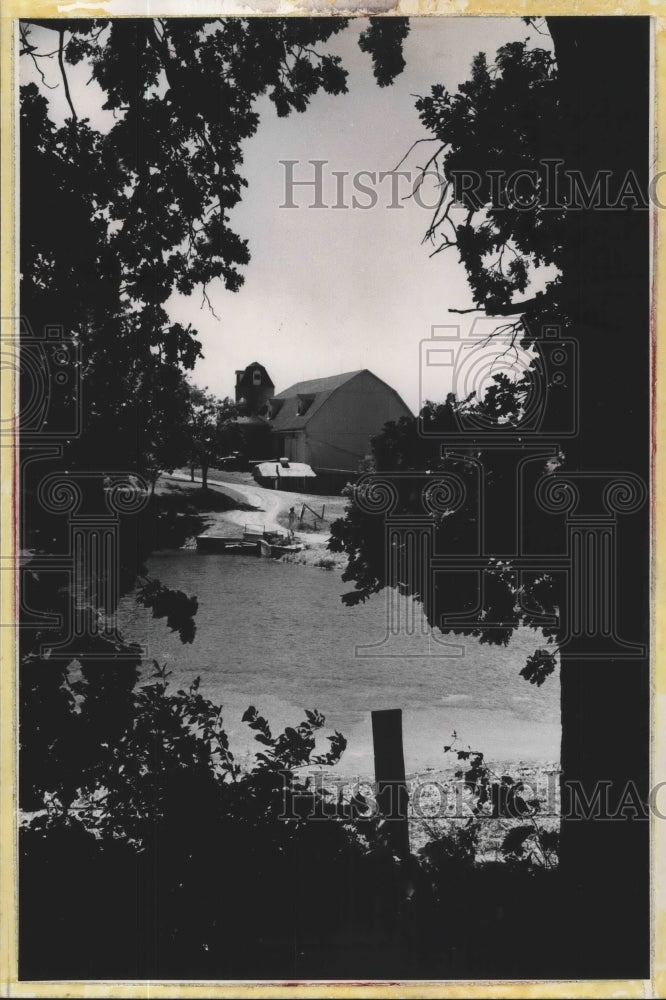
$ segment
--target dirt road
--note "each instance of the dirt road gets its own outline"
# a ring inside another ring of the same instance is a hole
[[[326,512],[326,524],[343,515],[347,499],[340,496],[322,496],[279,491],[264,488],[251,481],[241,482],[237,473],[227,480],[223,473],[218,472],[208,478],[208,486],[225,493],[231,500],[239,499],[256,509],[250,510],[232,510],[215,514],[214,521],[220,525],[226,524],[241,528],[249,527],[266,531],[285,531],[289,509],[293,506],[298,515],[303,503],[319,511],[325,504]],[[325,547],[330,537],[330,531],[299,531],[297,521],[293,528],[296,538],[312,547]],[[192,480],[189,474],[176,472],[163,478],[191,484]],[[201,478],[195,476],[194,483],[201,483]]]

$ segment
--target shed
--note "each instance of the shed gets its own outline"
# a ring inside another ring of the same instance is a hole
[[[293,491],[304,490],[307,479],[315,479],[316,475],[310,466],[304,463],[295,462],[283,457],[276,460],[260,462],[255,465],[253,471],[254,478],[260,485],[272,488]]]

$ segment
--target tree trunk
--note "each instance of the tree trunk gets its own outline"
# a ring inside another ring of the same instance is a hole
[[[204,461],[202,461],[201,473],[202,479],[202,489],[205,490],[208,488],[208,464]]]
[[[650,405],[649,218],[647,210],[600,211],[593,208],[569,211],[567,257],[562,273],[573,327],[565,332],[578,340],[580,356],[580,433],[564,447],[567,469],[607,476],[613,473],[632,473],[648,485],[650,473]],[[649,147],[649,22],[647,18],[547,18],[554,41],[565,130],[563,155],[567,169],[580,169],[589,185],[599,170],[612,171],[611,186],[617,191],[629,171],[633,171],[644,193],[648,191]],[[647,821],[576,819],[562,819],[561,866],[566,881],[572,955],[581,975],[643,978],[649,975],[649,834]],[[649,771],[649,658],[580,660],[563,652],[561,669],[563,811],[571,804],[571,782],[578,782],[589,801],[602,782],[607,782],[609,812],[616,810],[630,782],[647,802]],[[619,597],[615,631],[624,640],[649,646],[649,506],[632,515],[618,518],[616,571]]]

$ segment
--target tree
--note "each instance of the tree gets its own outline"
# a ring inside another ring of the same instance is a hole
[[[577,384],[578,432],[562,445],[561,472],[584,475],[589,486],[619,474],[633,475],[638,497],[649,481],[648,413],[649,277],[647,193],[648,89],[648,25],[645,19],[547,18],[556,56],[516,42],[501,49],[493,66],[478,56],[469,79],[454,95],[437,85],[416,106],[437,147],[426,169],[436,162],[443,181],[440,204],[425,235],[437,253],[453,250],[466,268],[475,310],[493,317],[513,348],[527,348],[543,324],[552,324],[578,344]],[[574,786],[592,801],[602,780],[610,780],[615,808],[631,782],[646,805],[648,792],[648,657],[587,659],[564,650],[561,656],[563,808],[570,811]],[[576,968],[610,971],[604,956],[615,955],[614,974],[646,969],[648,933],[648,823],[639,821],[605,823],[577,818],[563,820],[561,860],[577,919],[566,923],[573,943],[591,925],[597,930]],[[629,581],[618,607],[615,633],[639,646],[648,642],[648,533],[645,506],[642,516],[622,520],[617,563],[622,578]],[[347,600],[363,599],[386,583],[386,573],[368,517],[356,508],[334,532],[332,545],[351,554],[347,576],[358,588]],[[419,440],[417,425],[387,428],[374,445],[378,470],[411,468],[410,449],[432,469],[462,470]],[[506,627],[489,632],[487,641],[503,642],[524,616],[519,604],[531,595],[516,590],[515,575],[494,568],[476,620],[503,621]],[[564,548],[564,519],[535,515],[526,526],[538,553]],[[546,577],[538,581],[537,610],[562,610],[567,599],[560,583]],[[434,625],[452,604],[473,606],[477,595],[450,588],[425,609]],[[523,169],[537,176],[537,199],[526,208],[507,180]],[[470,433],[468,449],[489,468],[495,484],[509,472],[495,452],[489,455]],[[454,546],[470,514],[464,508],[437,526],[444,545]],[[537,649],[522,672],[535,683],[546,678],[553,660]],[[426,408],[422,420],[444,419],[443,435],[462,401],[450,400],[445,409]],[[540,294],[525,296],[534,267],[555,266]],[[608,183],[607,203],[616,210],[602,210],[589,195],[605,177]],[[572,403],[573,384],[554,401],[556,418]],[[515,522],[515,511],[495,502],[506,531]],[[465,192],[460,190],[460,173],[479,181]],[[642,915],[630,928],[621,916],[628,910]],[[572,200],[554,200],[555,182]],[[404,486],[404,511],[416,509]],[[461,630],[475,635],[475,624]]]
[[[153,978],[170,974],[177,978],[244,971],[246,975],[277,957],[257,954],[257,937],[267,909],[285,908],[285,884],[299,877],[301,862],[320,853],[330,869],[341,869],[340,856],[359,860],[362,848],[340,823],[309,824],[307,811],[323,804],[323,796],[300,780],[297,769],[309,764],[330,765],[338,762],[347,744],[338,732],[328,737],[329,750],[314,752],[325,718],[311,711],[298,726],[275,734],[253,706],[244,715],[262,747],[243,771],[237,763],[225,732],[221,707],[201,696],[198,678],[188,690],[169,691],[167,670],[155,662],[152,678],[131,694],[128,720],[109,741],[95,729],[97,721],[83,683],[74,682],[71,693],[80,707],[79,727],[91,739],[102,736],[99,757],[93,768],[83,760],[69,762],[71,787],[57,786],[48,805],[21,830],[23,933],[21,937],[21,970],[23,976],[69,973]],[[277,960],[287,964],[293,947],[281,926]],[[297,889],[306,896],[312,891],[309,876]],[[38,930],[50,924],[65,931],[42,935]],[[71,891],[63,891],[63,873]],[[135,892],[126,891],[134,879]]]
[[[202,352],[194,328],[170,322],[164,305],[173,291],[191,295],[196,288],[206,303],[208,283],[219,279],[233,292],[242,286],[241,270],[250,260],[248,244],[232,230],[228,213],[240,200],[244,186],[242,144],[260,125],[254,101],[267,93],[278,115],[305,111],[316,92],[339,94],[346,90],[346,73],[338,57],[325,52],[325,43],[346,27],[346,19],[218,19],[26,20],[20,25],[21,57],[34,63],[43,82],[21,87],[21,182],[34,193],[21,206],[21,307],[36,335],[56,323],[81,355],[81,394],[73,378],[68,399],[46,411],[42,432],[60,437],[63,455],[50,465],[46,456],[26,473],[23,547],[31,548],[43,514],[35,498],[38,482],[49,468],[136,472],[153,480],[157,469],[169,460],[169,437],[176,444],[186,392],[184,379]],[[113,113],[113,125],[101,127],[79,116],[66,67],[85,61],[104,95],[104,109]],[[50,88],[43,71],[56,54],[62,88],[70,113],[62,127],[54,126],[49,103]],[[385,84],[400,70],[391,47],[393,66],[387,66],[378,45],[388,45],[389,27],[379,34],[372,20],[363,42]],[[79,410],[81,430],[77,435],[61,431],[64,404]],[[403,18],[395,21],[397,45],[405,31]],[[24,395],[29,398],[32,387],[26,374]]]
[[[140,422],[143,446],[142,465],[141,471],[150,484],[152,496],[159,476],[165,472],[172,472],[188,460],[190,444],[187,423],[190,413],[189,387],[182,377],[181,372],[165,364],[150,373],[156,383],[152,392],[148,392],[144,381],[143,407],[137,417]]]
[[[374,472],[379,483],[387,482],[395,493],[391,514],[424,518],[423,489],[430,482],[436,485],[440,476],[446,489],[446,476],[454,475],[462,502],[449,495],[440,507],[429,510],[436,533],[436,551],[465,558],[479,530],[479,470],[482,466],[493,509],[484,520],[485,535],[498,539],[498,526],[506,539],[508,533],[504,525],[515,520],[513,484],[516,476],[515,449],[503,448],[493,452],[473,440],[449,453],[442,448],[441,440],[455,437],[463,419],[472,417],[486,426],[519,419],[530,382],[528,375],[511,382],[504,374],[496,376],[484,398],[459,400],[451,393],[443,404],[427,403],[417,417],[388,423],[372,441]],[[535,650],[541,644],[538,671],[534,660],[524,669],[541,684],[555,664],[557,629],[541,624],[543,616],[556,614],[561,598],[556,582],[547,572],[524,573],[519,583],[510,561],[499,551],[488,557],[481,587],[482,605],[479,609],[479,581],[463,567],[431,589],[426,572],[408,573],[405,565],[399,585],[422,602],[428,621],[443,632],[474,636],[482,643],[506,646],[516,628],[527,625],[535,630]],[[375,515],[354,486],[350,488],[346,516],[332,525],[330,549],[349,555],[342,580],[354,583],[354,590],[343,595],[343,602],[351,606],[364,601],[383,588],[396,585],[394,560],[388,558],[384,519]],[[523,473],[532,484],[555,466],[540,455]],[[456,624],[443,624],[444,618],[456,619]]]
[[[42,67],[47,56],[33,28],[52,36],[70,115],[62,128],[53,125],[44,86],[22,88],[22,190],[21,247],[22,307],[35,331],[59,322],[81,352],[84,387],[81,435],[61,434],[61,455],[28,461],[28,442],[23,441],[23,547],[44,554],[59,553],[66,542],[67,524],[43,513],[38,487],[49,470],[147,472],[161,464],[155,437],[158,411],[170,405],[165,379],[176,392],[200,351],[194,330],[170,323],[164,306],[172,290],[206,295],[206,282],[220,279],[237,290],[250,250],[230,226],[229,212],[242,195],[242,143],[258,128],[254,99],[267,92],[278,114],[304,110],[315,92],[342,93],[345,70],[323,47],[346,23],[341,19],[29,21],[22,28],[22,56]],[[483,206],[454,226],[440,219],[466,266],[475,303],[481,311],[510,320],[519,343],[526,325],[555,321],[580,343],[580,434],[567,444],[566,467],[586,471],[627,470],[648,481],[648,397],[634,390],[644,383],[649,348],[646,286],[649,274],[647,212],[593,210],[494,212],[482,187]],[[419,105],[425,123],[441,146],[446,163],[484,172],[491,163],[509,171],[558,156],[592,186],[601,171],[611,171],[616,195],[630,170],[644,191],[647,167],[647,24],[638,19],[550,18],[556,61],[517,44],[502,51],[496,71],[477,60],[470,83],[447,103],[440,91]],[[85,698],[95,723],[80,729],[66,662],[51,663],[38,652],[54,633],[26,614],[21,653],[21,782],[35,809],[47,791],[67,785],[98,760],[100,736],[113,741],[130,717],[138,656],[122,644],[99,640],[96,663],[84,665]],[[646,858],[647,824],[564,824],[561,857],[571,887],[562,923],[572,947],[585,938],[587,950],[576,968],[609,975],[608,954],[616,960],[615,975],[635,975],[644,958],[647,870],[623,858]],[[617,794],[630,777],[646,795],[648,662],[580,661],[562,658],[563,760],[565,779],[579,780],[589,796],[601,774],[612,778]],[[625,580],[618,631],[639,642],[647,635],[648,556],[644,523],[626,521],[619,558]],[[78,117],[76,96],[67,85],[67,65],[87,60],[116,119],[107,132]],[[378,82],[387,82],[401,65],[396,38],[405,35],[404,19],[373,19],[361,45],[373,55]],[[133,587],[147,550],[146,537],[126,519],[122,524],[119,574],[125,591]],[[39,568],[23,585],[24,608],[53,613],[65,610],[68,598]],[[494,637],[503,642],[517,620],[510,575],[495,572],[486,607],[507,623]],[[389,431],[382,462],[408,468],[414,430],[405,426]],[[367,574],[362,587],[382,586],[373,555],[366,550],[360,523],[350,526],[359,533],[352,571]],[[523,300],[530,264],[550,263],[561,271],[538,298]],[[179,618],[159,584],[141,591],[177,627]],[[464,517],[440,526],[454,546],[463,542]],[[456,418],[453,402],[425,417],[445,423]],[[84,483],[87,503],[102,497],[102,476],[97,484]],[[60,408],[48,411],[45,430],[59,431]],[[593,948],[583,931],[592,925],[603,930]],[[182,594],[180,621],[192,621],[192,608]],[[544,587],[543,608],[555,602]],[[495,476],[509,475],[500,462]]]
[[[563,228],[567,210],[554,201],[551,176],[546,174],[542,165],[559,163],[563,127],[558,102],[556,61],[550,52],[516,41],[501,47],[492,66],[481,52],[473,62],[470,80],[461,85],[454,96],[439,85],[433,86],[430,96],[417,99],[416,105],[421,121],[437,146],[425,170],[434,164],[443,180],[439,203],[424,238],[434,246],[433,255],[456,249],[466,271],[476,308],[492,317],[511,316],[534,323],[543,315],[567,317],[565,295],[559,275],[548,280],[541,294],[525,301],[514,298],[525,291],[535,270],[546,265],[560,269],[566,249]]]
[[[246,241],[231,228],[229,213],[243,195],[242,145],[259,127],[256,99],[267,93],[278,115],[305,111],[315,93],[343,94],[346,75],[338,57],[326,52],[326,42],[346,27],[345,18],[229,19],[28,20],[20,23],[21,57],[34,63],[42,83],[21,87],[21,186],[33,194],[21,202],[21,308],[36,337],[55,325],[70,364],[62,387],[50,395],[39,434],[22,424],[22,548],[35,556],[21,580],[20,803],[39,814],[26,833],[21,867],[23,967],[73,974],[67,942],[40,933],[72,906],[83,977],[122,969],[152,977],[175,967],[179,976],[200,975],[215,965],[206,949],[225,953],[230,940],[232,961],[245,977],[257,969],[257,942],[244,928],[256,928],[255,912],[262,904],[278,916],[294,872],[309,864],[303,899],[310,901],[312,876],[329,857],[335,882],[349,837],[340,827],[303,825],[306,837],[294,837],[265,810],[283,801],[270,766],[229,793],[216,774],[223,734],[197,695],[168,698],[137,686],[141,650],[116,634],[72,634],[66,651],[55,651],[54,620],[67,621],[76,601],[76,614],[92,626],[116,609],[99,597],[112,579],[189,643],[195,631],[196,600],[144,576],[158,507],[154,502],[132,517],[121,504],[112,566],[86,567],[85,577],[66,587],[47,563],[69,551],[70,518],[44,506],[43,484],[58,481],[55,500],[75,498],[77,511],[108,520],[113,478],[121,475],[142,494],[180,455],[192,398],[185,379],[201,353],[195,329],[170,322],[165,305],[172,292],[200,295],[205,305],[211,280],[237,292],[250,255]],[[77,93],[69,86],[68,67],[82,61],[88,65],[114,121],[108,128],[81,117]],[[207,464],[223,438],[230,442],[230,401],[211,407],[204,392],[198,411],[201,452]],[[365,44],[385,85],[400,68],[393,45],[390,67],[376,47],[393,33],[370,27]],[[57,64],[60,90],[70,111],[63,126],[54,124],[44,70]],[[126,915],[132,878],[150,888],[138,904],[151,933],[144,939]],[[263,732],[266,758],[276,764],[294,746],[290,732],[274,739]],[[309,732],[324,722],[314,715],[294,732],[301,763],[311,755]],[[225,915],[224,896],[235,879],[244,912]],[[35,400],[30,368],[23,369],[21,390],[26,415]],[[75,813],[83,791],[93,800],[87,822]],[[152,866],[159,853],[149,838],[169,855],[161,878]],[[320,762],[333,763],[344,747],[338,738]],[[38,901],[50,879],[52,911]],[[94,800],[100,795],[113,804],[108,812]],[[55,388],[55,372],[48,370],[46,387]],[[34,347],[26,325],[23,350]],[[57,875],[67,872],[67,892]],[[156,950],[152,931],[165,943]]]
[[[200,467],[202,475],[202,489],[208,489],[208,470],[218,459],[241,447],[243,442],[234,421],[240,414],[241,408],[228,397],[220,400],[205,390],[190,386],[188,421],[189,453],[192,466]]]
[[[34,63],[41,81],[21,87],[21,186],[32,195],[21,202],[21,310],[36,338],[55,326],[61,342],[71,348],[64,387],[52,392],[38,432],[21,424],[21,548],[36,557],[21,581],[21,803],[37,810],[56,789],[72,799],[82,772],[98,767],[102,742],[114,741],[130,722],[140,651],[121,636],[73,636],[66,654],[55,657],[53,615],[67,621],[75,596],[43,563],[68,551],[70,518],[45,507],[41,490],[51,475],[67,480],[62,496],[77,496],[80,510],[108,518],[109,478],[118,475],[151,482],[180,452],[188,397],[186,376],[202,352],[194,328],[170,322],[165,305],[173,291],[207,297],[208,282],[221,279],[229,290],[238,291],[250,256],[247,244],[231,227],[229,213],[243,195],[242,145],[260,125],[255,100],[267,93],[278,115],[305,111],[315,93],[343,94],[346,75],[339,58],[326,52],[326,43],[346,26],[346,19],[214,19],[24,20],[20,27],[20,58]],[[138,515],[120,512],[112,577],[121,595],[138,587],[137,598],[189,642],[193,638],[196,600],[144,577],[156,510],[151,504]],[[108,128],[81,117],[76,94],[69,85],[68,68],[82,61],[88,65],[114,121]],[[110,570],[99,567],[76,587],[87,623],[115,610],[98,602]],[[54,85],[70,110],[62,127],[55,124],[50,102]],[[21,393],[26,415],[37,400],[28,366],[22,373]],[[386,67],[372,37],[365,45],[386,83],[400,66]],[[83,687],[74,698],[71,684],[75,662],[80,661]],[[57,64],[59,84],[48,83],[43,70]],[[28,356],[33,341],[26,324],[22,347]],[[94,722],[82,727],[82,701]]]

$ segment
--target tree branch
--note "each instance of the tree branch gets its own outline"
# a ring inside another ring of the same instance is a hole
[[[206,284],[202,284],[202,298],[201,309],[203,309],[206,304],[209,310],[215,319],[219,321],[220,318],[213,307],[207,292]]]
[[[436,136],[432,138],[423,138],[415,141],[410,147],[398,163],[391,172],[397,171],[402,164],[407,158],[416,145],[426,142],[434,142],[439,141]]]
[[[477,312],[484,312],[490,316],[519,316],[526,312],[527,310],[543,301],[543,297],[542,293],[537,293],[534,297],[518,302],[510,302],[505,305],[495,305],[490,313],[485,306],[463,309],[448,308],[448,312],[462,314]]]
[[[23,46],[21,50],[20,55],[28,54],[32,60],[35,67],[42,80],[43,85],[49,89],[56,89],[56,85],[51,85],[47,83],[45,76],[37,61],[37,57],[42,58],[50,57],[54,53],[40,55],[37,51],[37,47],[30,44],[25,26],[21,25],[20,30],[21,41]]]
[[[72,102],[64,64],[64,59],[63,55],[64,51],[64,29],[59,29],[59,36],[60,39],[58,53],[58,61],[63,81],[65,93],[72,115],[74,121],[79,120]]]

